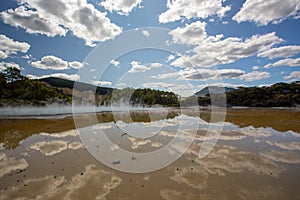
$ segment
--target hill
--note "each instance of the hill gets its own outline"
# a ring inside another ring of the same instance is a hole
[[[224,91],[224,89],[226,93],[231,92],[236,89],[228,87],[223,88],[225,87],[211,86],[207,86],[209,87],[206,87],[199,91],[195,93],[195,96],[201,97],[208,96],[210,94],[222,94]]]
[[[88,91],[96,91],[96,94],[99,95],[107,95],[111,94],[113,90],[112,88],[104,87],[100,87],[93,85],[85,83],[80,82],[76,82],[76,90],[81,91],[79,92]],[[53,77],[49,77],[47,78],[39,79],[39,81],[44,82],[52,86],[52,87],[61,88],[66,88],[73,89],[74,85],[75,82],[73,81],[60,78]]]

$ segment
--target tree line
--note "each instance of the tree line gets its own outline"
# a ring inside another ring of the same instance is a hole
[[[71,101],[71,97],[67,95],[63,94],[61,90],[47,86],[46,84],[37,80],[32,80],[22,75],[20,70],[16,68],[9,67],[5,69],[0,74],[0,106],[9,105],[22,105],[26,104],[37,105],[44,105],[48,103],[58,102],[62,103],[66,103]]]
[[[277,83],[270,86],[258,87],[240,87],[230,92],[226,93],[227,106],[230,107],[234,106],[257,107],[292,107],[300,105],[300,81],[289,83]],[[209,94],[203,97],[198,97],[198,104],[201,106],[206,106],[211,105],[211,98],[213,97]],[[219,95],[220,97],[223,95],[218,94],[211,94],[214,95],[214,99],[217,99]],[[185,99],[186,102],[192,99],[192,97]]]

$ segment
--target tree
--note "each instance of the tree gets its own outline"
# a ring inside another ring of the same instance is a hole
[[[9,67],[4,70],[4,75],[6,79],[7,81],[8,79],[8,82],[12,83],[18,80],[20,80],[24,79],[24,76],[21,75],[21,71],[18,69],[14,67]]]
[[[3,73],[0,73],[0,86],[2,87],[6,85],[7,84],[5,76]]]

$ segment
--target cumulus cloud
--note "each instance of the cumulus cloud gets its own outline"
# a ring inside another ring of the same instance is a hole
[[[295,72],[290,72],[292,73],[288,76],[284,76],[284,79],[289,80],[296,80],[294,81],[300,80],[300,71],[293,71]]]
[[[178,72],[172,72],[170,73],[165,73],[152,76],[150,77],[152,78],[161,79],[176,78],[180,76]]]
[[[110,86],[113,84],[111,82],[107,81],[92,81],[93,84],[101,86]]]
[[[31,65],[34,67],[42,69],[60,70],[63,70],[68,69],[68,62],[65,61],[60,58],[50,55],[46,56],[45,56],[39,61],[31,62]]]
[[[0,59],[4,59],[8,57],[8,54],[3,51],[0,50]]]
[[[248,82],[261,80],[264,79],[268,78],[270,77],[270,73],[268,72],[253,71],[253,72],[248,73],[243,75],[239,77],[242,80],[244,80]]]
[[[120,65],[120,62],[115,60],[111,60],[111,62],[110,63],[116,67]]]
[[[230,6],[223,6],[223,0],[201,0],[203,1],[195,0],[168,0],[167,5],[167,10],[161,14],[160,13],[159,20],[160,23],[164,23],[173,22],[181,19],[202,18],[204,19],[210,17],[208,16],[216,15],[220,17],[224,17],[226,12],[227,12],[231,9]]]
[[[244,75],[245,72],[239,69],[223,69],[219,70],[205,69],[199,69],[189,68],[191,69],[187,69],[179,71],[179,75],[185,79],[196,80],[205,80],[219,78],[237,78],[243,75]]]
[[[144,72],[150,70],[151,68],[144,65],[141,65],[139,62],[133,61],[131,63],[132,68],[131,66],[131,69],[127,72],[132,73]]]
[[[259,66],[253,66],[252,69],[254,70],[258,70],[259,68]]]
[[[28,43],[24,42],[19,42],[12,39],[2,34],[0,34],[0,58],[4,59],[8,57],[11,54],[15,54],[18,52],[26,53],[29,50],[30,46]]]
[[[17,69],[21,70],[20,66],[18,64],[11,62],[0,62],[0,71],[4,70],[8,68],[17,68]]]
[[[200,42],[206,38],[207,37],[206,28],[206,24],[207,23],[198,21],[190,24],[186,24],[185,27],[181,28],[179,27],[169,32],[170,35],[172,35],[173,41],[174,43],[183,44],[187,44],[194,45]]]
[[[123,15],[128,15],[134,8],[139,6],[142,2],[144,0],[125,0],[127,1],[121,0],[106,0],[100,3],[100,5],[104,7],[106,9],[111,12],[116,11],[118,14]]]
[[[147,82],[149,83],[144,83],[143,86],[147,88],[151,88],[164,89],[173,92],[182,96],[190,96],[194,94],[193,87],[194,89],[193,85],[189,84],[179,84],[175,82],[176,83],[164,82]]]
[[[283,47],[273,48],[268,50],[260,53],[257,55],[260,57],[268,57],[270,59],[285,57],[285,58],[294,56],[300,52],[300,46],[281,46]]]
[[[25,76],[28,77],[30,79],[39,79],[51,77],[55,77],[69,80],[76,81],[80,79],[80,76],[78,74],[74,74],[58,73],[55,73],[46,75],[38,76],[32,75],[30,74]]]
[[[169,62],[175,59],[176,57],[172,54],[170,54],[167,58],[167,62]]]
[[[116,86],[120,88],[122,88],[126,87],[126,84],[124,83],[118,83]]]
[[[270,73],[266,72],[252,71],[254,72],[244,73],[246,72],[240,69],[219,69],[221,70],[213,69],[202,68],[198,69],[192,68],[186,68],[188,69],[181,70],[177,72],[168,73],[156,75],[157,76],[152,76],[151,78],[161,79],[176,78],[179,80],[185,79],[188,80],[205,80],[222,78],[235,79],[239,79],[244,80],[248,82],[257,80],[261,80],[270,77]]]
[[[239,12],[232,19],[240,23],[242,22],[249,21],[250,21],[262,26],[270,23],[277,24],[281,22],[289,17],[297,19],[299,19],[300,2],[297,0],[284,0],[286,1],[278,0],[270,0],[266,1],[256,0],[246,0]]]
[[[146,30],[143,30],[142,33],[144,36],[148,38],[149,36],[150,38],[150,32]]]
[[[72,61],[74,62],[69,62],[69,67],[76,69],[79,69],[83,67],[85,65],[83,63],[76,61]]]
[[[84,40],[87,46],[95,46],[95,42],[108,40],[113,38],[121,33],[122,29],[109,21],[111,20],[103,13],[98,10],[91,4],[84,0],[63,0],[65,1],[57,0],[50,1],[38,0],[21,0],[19,2],[20,6],[14,10],[12,9],[7,10],[0,13],[4,23],[9,24],[16,27],[20,27],[24,29],[29,33],[34,33],[43,34],[52,37],[58,35],[65,36],[67,32],[71,31],[73,35]]]
[[[283,59],[278,61],[274,63],[270,63],[264,66],[264,68],[276,67],[283,66],[287,66],[296,67],[300,66],[300,58],[286,58],[288,59]]]
[[[150,66],[152,68],[158,68],[164,66],[160,63],[150,63],[149,67]]]
[[[31,62],[31,65],[34,67],[42,69],[59,70],[63,70],[71,68],[78,69],[82,68],[84,65],[84,64],[77,61],[68,62],[63,60],[62,59],[52,55],[49,55],[42,57],[41,60],[33,62]]]
[[[2,18],[4,23],[9,24],[12,26],[24,28],[25,29],[27,33],[34,34],[43,34],[49,36],[47,37],[52,37],[57,35],[64,36],[66,35],[67,30],[51,20],[50,20],[46,18],[41,18],[38,12],[36,11],[30,10],[24,6],[21,6],[15,9],[10,9],[1,13],[0,14]]]
[[[160,63],[151,63],[146,66],[147,65],[142,65],[141,63],[136,61],[132,61],[131,64],[131,69],[127,72],[131,73],[135,73],[144,72],[151,70],[153,68],[158,68],[164,66]]]
[[[247,39],[243,40],[240,38],[235,37],[231,37],[223,39],[223,35],[210,36],[201,42],[201,45],[196,46],[193,50],[195,54],[190,56],[188,55],[184,55],[178,58],[170,64],[174,66],[183,68],[187,68],[195,66],[204,67],[210,67],[219,64],[226,64],[234,62],[239,59],[249,57],[261,52],[265,51],[269,49],[273,46],[284,41],[276,36],[275,32],[274,32],[263,35],[254,35]]]

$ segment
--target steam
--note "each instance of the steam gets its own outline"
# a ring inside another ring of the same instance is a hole
[[[141,106],[136,107],[125,105],[120,105],[115,107],[107,106],[80,105],[72,107],[72,105],[59,105],[51,104],[53,105],[41,106],[42,107],[34,106],[9,106],[0,108],[0,118],[7,117],[36,117],[40,118],[47,117],[63,117],[73,115],[71,114],[91,113],[98,112],[96,113],[103,112],[111,112],[132,111],[137,111],[139,110],[144,111],[155,110],[155,109],[159,110],[161,108],[153,108]]]

